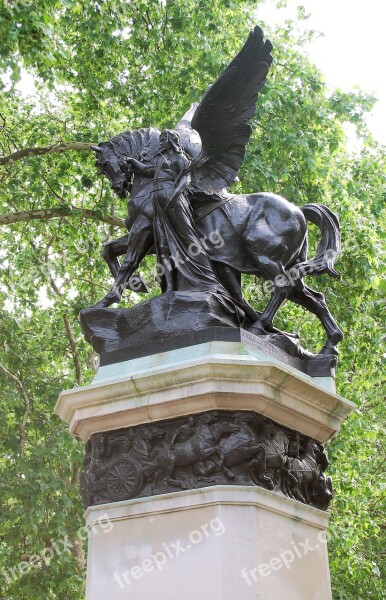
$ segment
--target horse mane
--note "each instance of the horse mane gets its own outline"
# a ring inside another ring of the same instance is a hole
[[[155,153],[159,147],[159,138],[160,132],[153,128],[143,128],[136,130],[128,130],[117,135],[110,139],[109,141],[100,143],[99,147],[108,152],[111,151],[119,158],[128,157],[144,160],[152,160]]]

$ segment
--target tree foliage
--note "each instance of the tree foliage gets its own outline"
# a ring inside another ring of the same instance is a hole
[[[94,374],[95,357],[83,338],[77,322],[78,311],[99,299],[109,287],[110,277],[100,253],[104,240],[121,235],[126,202],[118,200],[97,175],[89,146],[126,129],[144,126],[172,126],[230,61],[256,19],[256,3],[245,0],[147,0],[39,0],[6,0],[0,8],[0,62],[1,66],[0,155],[14,157],[0,162],[1,307],[0,408],[1,435],[0,482],[1,497],[0,572],[2,576],[0,599],[81,599],[83,595],[85,549],[79,534],[83,521],[78,488],[83,450],[52,412],[60,390],[89,382]],[[238,187],[246,192],[261,190],[278,192],[296,203],[323,202],[340,215],[344,251],[338,265],[342,277],[336,283],[324,276],[309,283],[322,290],[346,337],[341,349],[337,391],[359,406],[329,447],[335,492],[332,514],[330,553],[334,600],[381,598],[383,593],[382,547],[384,487],[385,425],[382,403],[382,326],[384,319],[386,286],[381,282],[385,224],[385,151],[367,133],[364,117],[375,101],[362,92],[346,93],[329,88],[302,48],[308,40],[289,22],[269,34],[274,44],[274,66],[261,97],[253,136]],[[315,318],[289,303],[279,312],[278,327],[299,332],[305,345],[316,351],[324,336]],[[260,308],[267,300],[258,280],[246,276],[245,291],[252,304]],[[17,86],[24,71],[34,76],[36,92],[32,98],[21,95]],[[354,154],[347,149],[346,131],[348,123],[362,140],[362,149]],[[29,572],[21,573],[17,566],[45,550],[51,559],[39,559]],[[58,552],[54,544],[68,538],[73,548]],[[57,147],[67,151],[27,152],[20,157],[21,150]],[[143,261],[143,277],[148,280],[151,260]],[[127,293],[127,305],[139,299]]]

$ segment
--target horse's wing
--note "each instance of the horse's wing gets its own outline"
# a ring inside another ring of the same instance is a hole
[[[272,46],[268,40],[264,41],[263,32],[258,26],[250,32],[247,42],[236,57],[218,79],[207,91],[191,118],[191,125],[200,135],[202,142],[202,150],[193,173],[193,184],[195,188],[209,194],[218,193],[235,181],[238,172],[244,160],[246,144],[248,143],[252,130],[248,122],[255,115],[258,93],[264,84],[267,73],[272,60],[271,54]]]

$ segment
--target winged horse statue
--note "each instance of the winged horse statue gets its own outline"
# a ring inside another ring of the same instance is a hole
[[[319,317],[327,336],[320,354],[335,355],[343,335],[327,307],[323,294],[308,287],[303,280],[305,275],[319,275],[324,273],[337,277],[334,265],[340,250],[339,222],[336,215],[326,206],[311,203],[301,207],[274,193],[231,194],[229,190],[241,167],[252,131],[249,121],[255,114],[258,95],[265,82],[272,59],[271,54],[272,46],[259,27],[255,27],[241,50],[213,85],[209,87],[199,104],[194,104],[172,130],[164,132],[151,128],[126,131],[92,148],[96,152],[98,172],[108,178],[115,193],[121,198],[128,197],[126,224],[128,234],[105,245],[104,255],[115,281],[111,289],[95,307],[105,308],[118,301],[126,288],[148,291],[135,274],[145,256],[155,251],[159,257],[164,244],[181,249],[183,257],[190,261],[187,266],[173,265],[176,276],[161,280],[161,290],[182,289],[182,280],[198,287],[212,285],[238,307],[243,327],[259,335],[275,332],[273,322],[278,309],[288,299]],[[259,276],[270,282],[271,297],[264,311],[259,315],[243,298],[241,283],[242,272]],[[308,258],[307,221],[315,224],[321,232],[320,241],[314,257]],[[188,239],[200,240],[202,257],[192,262],[186,251]],[[204,244],[214,232],[221,234],[222,244]]]

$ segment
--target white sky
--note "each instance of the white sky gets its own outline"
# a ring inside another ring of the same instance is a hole
[[[272,0],[266,0],[265,4],[260,6],[257,11],[257,19],[261,18],[271,25],[279,24],[289,18],[296,19],[296,6],[302,6],[312,15],[306,22],[307,29],[312,29],[325,33],[324,37],[320,37],[308,46],[309,55],[313,61],[325,75],[326,83],[350,92],[357,85],[366,92],[372,93],[378,98],[378,102],[368,120],[368,124],[374,135],[381,143],[386,144],[386,77],[385,73],[386,43],[385,25],[386,21],[386,0],[288,0],[286,9],[274,9]]]
[[[327,84],[350,92],[357,85],[366,92],[372,93],[378,98],[378,102],[368,120],[368,124],[374,135],[381,143],[386,144],[386,69],[384,64],[386,56],[385,32],[386,14],[386,0],[288,0],[286,9],[278,9],[274,7],[274,0],[266,0],[265,4],[259,6],[257,12],[257,21],[261,19],[272,25],[279,24],[289,18],[296,19],[296,6],[302,6],[312,15],[305,23],[305,27],[325,33],[308,46],[309,55],[313,61],[325,75]],[[25,76],[18,86],[22,93],[33,92],[33,77]]]

